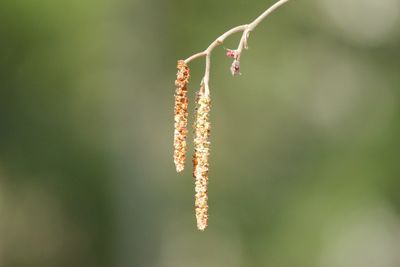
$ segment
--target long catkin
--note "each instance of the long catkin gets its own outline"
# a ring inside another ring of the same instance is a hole
[[[204,93],[204,88],[202,87],[197,95],[196,104],[196,112],[194,126],[194,144],[193,167],[193,174],[195,181],[195,210],[198,229],[203,231],[207,227],[208,221],[208,188],[207,190],[208,182],[209,158],[209,149],[210,143],[209,139],[210,133],[210,128],[209,115],[211,104],[210,96]]]

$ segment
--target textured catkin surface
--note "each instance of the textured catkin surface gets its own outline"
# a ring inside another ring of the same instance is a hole
[[[174,135],[174,162],[176,167],[176,171],[179,172],[183,171],[186,157],[186,153],[187,147],[186,139],[188,131],[187,129],[188,113],[188,107],[187,86],[189,82],[190,70],[183,60],[179,60],[177,66],[178,71],[177,76],[175,83],[176,89],[175,97],[174,116],[174,128],[175,126]]]
[[[211,103],[210,97],[204,93],[201,89],[197,96],[196,103],[196,111],[194,127],[194,145],[193,168],[193,175],[195,179],[195,210],[198,230],[203,230],[207,227],[208,221],[208,188],[207,190],[208,182],[209,158],[209,147],[210,143],[209,139],[210,133],[210,128],[209,115]]]

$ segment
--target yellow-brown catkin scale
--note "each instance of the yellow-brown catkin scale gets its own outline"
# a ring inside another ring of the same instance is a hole
[[[190,72],[189,68],[183,60],[179,60],[177,66],[178,71],[177,73],[177,77],[175,81],[176,91],[175,95],[174,118],[175,123],[174,124],[175,129],[174,132],[174,162],[176,167],[176,171],[179,172],[183,171],[186,157],[186,148],[187,146],[186,139],[188,131],[187,129],[188,113],[188,107],[187,86],[189,82]]]
[[[209,96],[204,94],[204,88],[201,88],[196,100],[196,113],[194,125],[194,144],[193,167],[193,174],[195,181],[195,210],[198,230],[203,230],[207,227],[208,221],[208,188],[207,190],[208,182],[209,156],[209,147],[210,143],[209,139],[210,133],[210,128],[209,115],[211,103]]]

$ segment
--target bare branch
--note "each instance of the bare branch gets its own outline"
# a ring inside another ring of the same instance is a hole
[[[280,0],[266,10],[249,24],[237,26],[227,31],[220,36],[216,39],[208,46],[206,50],[195,54],[183,61],[187,64],[192,61],[198,58],[202,57],[206,57],[205,72],[202,82],[204,86],[205,95],[209,95],[209,86],[210,66],[211,54],[213,50],[224,42],[226,38],[233,34],[238,32],[242,32],[242,36],[239,43],[238,47],[235,51],[234,61],[232,67],[232,74],[235,74],[239,72],[239,62],[241,54],[243,49],[247,49],[247,43],[249,36],[250,32],[254,30],[265,18],[290,0]]]

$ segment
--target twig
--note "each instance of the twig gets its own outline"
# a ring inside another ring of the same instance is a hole
[[[222,44],[226,38],[235,33],[239,32],[243,32],[242,36],[237,49],[233,51],[234,62],[233,63],[231,69],[233,75],[239,73],[239,62],[241,54],[243,49],[247,49],[247,41],[249,37],[250,32],[254,30],[258,25],[261,22],[269,15],[281,6],[291,0],[280,0],[270,7],[249,24],[241,25],[233,28],[224,33],[220,36],[208,46],[206,50],[195,54],[183,61],[187,64],[192,61],[198,58],[202,57],[206,57],[205,72],[202,82],[204,86],[204,92],[207,97],[210,91],[209,87],[209,83],[211,60],[211,52],[218,46]]]

